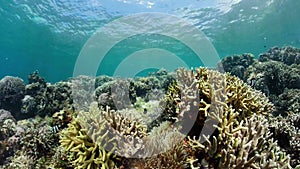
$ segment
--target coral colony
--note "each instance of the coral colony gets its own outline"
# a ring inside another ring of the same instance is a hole
[[[53,84],[47,83],[36,71],[29,76],[27,85],[20,78],[8,76],[4,77],[0,82],[0,168],[7,169],[33,169],[37,168],[58,169],[188,169],[266,168],[300,168],[300,50],[293,47],[275,47],[255,58],[252,54],[247,53],[239,55],[225,57],[217,66],[216,70],[204,68],[196,68],[192,70],[188,70],[181,68],[174,72],[170,73],[163,69],[144,77],[123,79],[104,76],[100,76],[95,79],[85,76],[81,76]],[[94,83],[95,90],[88,101],[84,99],[90,94],[82,90],[90,82]],[[206,135],[200,133],[203,129],[208,127],[212,132]],[[72,90],[79,91],[72,95]],[[128,101],[123,100],[127,95]]]

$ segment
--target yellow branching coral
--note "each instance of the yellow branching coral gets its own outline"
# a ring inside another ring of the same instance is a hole
[[[271,138],[270,132],[268,131],[266,118],[260,115],[256,115],[251,117],[251,118],[241,122],[236,128],[238,128],[233,135],[228,135],[222,136],[222,142],[214,136],[210,140],[205,136],[206,142],[201,143],[199,139],[189,138],[188,144],[194,153],[194,155],[190,157],[189,161],[195,158],[203,157],[202,162],[196,165],[201,166],[207,165],[211,168],[237,168],[235,169],[244,168],[262,168],[266,169],[273,168],[290,168],[289,158],[285,153],[281,151],[277,145]],[[205,161],[207,163],[202,163]]]
[[[276,167],[289,168],[289,159],[278,147],[270,138],[269,132],[265,126],[265,121],[258,123],[260,119],[255,119],[254,116],[266,116],[270,115],[273,109],[273,105],[268,101],[267,97],[260,92],[253,89],[239,79],[228,74],[223,74],[216,71],[203,68],[199,68],[194,71],[190,71],[183,69],[178,70],[178,79],[177,83],[170,87],[166,99],[166,108],[163,114],[167,120],[174,118],[178,121],[183,121],[182,126],[183,130],[190,138],[188,142],[191,153],[188,163],[191,164],[190,168],[269,168]],[[186,127],[188,123],[195,122],[191,128]],[[206,133],[206,138],[201,131],[203,130],[212,131]],[[266,147],[258,147],[263,145]]]
[[[84,128],[82,128],[78,118],[75,118],[72,122],[68,124],[68,128],[62,131],[61,136],[60,142],[62,147],[64,148],[68,155],[68,160],[70,161],[74,168],[79,169],[96,169],[100,168],[105,169],[109,169],[113,167],[114,163],[112,160],[113,154],[107,151],[92,140],[87,134],[87,130]],[[104,134],[106,133],[100,128],[97,130]],[[104,136],[101,141],[108,141]]]
[[[96,103],[93,103],[89,112],[80,113],[79,116],[81,116],[81,123],[87,131],[88,135],[92,138],[93,141],[99,144],[109,150],[119,155],[120,156],[131,157],[136,155],[142,147],[143,143],[142,139],[146,134],[146,126],[137,121],[133,121],[125,117],[119,112],[112,110],[110,110],[107,106],[106,110],[102,110],[98,108]],[[105,143],[103,140],[104,136],[111,143],[107,145],[107,140]],[[99,128],[107,132],[104,134],[99,132],[98,134]]]
[[[68,128],[62,131],[60,142],[62,146],[68,154],[68,159],[75,168],[81,168],[94,169],[99,168],[106,169],[115,168],[115,163],[116,155],[125,156],[132,156],[142,148],[142,137],[146,135],[146,127],[138,122],[132,121],[122,116],[117,112],[113,111],[108,108],[104,110],[98,108],[96,103],[93,103],[90,108],[89,112],[79,112],[76,118],[73,119],[71,123],[68,124]]]
[[[166,108],[162,116],[166,117],[168,118],[160,118],[169,120],[174,119],[195,121],[195,124],[191,130],[187,129],[190,136],[199,135],[201,130],[209,116],[213,118],[218,123],[220,123],[219,119],[222,118],[225,123],[231,124],[235,124],[243,119],[250,117],[253,113],[266,115],[271,113],[273,109],[273,105],[269,102],[267,97],[260,92],[252,89],[251,87],[244,83],[239,79],[228,74],[223,74],[219,72],[203,68],[199,68],[194,71],[184,70],[186,69],[180,69],[177,71],[178,77],[177,83],[170,87],[166,97]],[[225,133],[228,128],[224,128],[226,124],[222,123],[219,127],[223,128]],[[227,114],[232,110],[234,114],[231,113]]]

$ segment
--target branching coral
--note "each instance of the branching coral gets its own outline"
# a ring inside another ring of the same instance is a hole
[[[190,132],[191,136],[197,134],[196,130],[202,129],[205,121],[209,113],[220,113],[214,115],[218,117],[229,118],[223,113],[225,113],[224,109],[234,109],[236,113],[232,120],[239,121],[250,116],[254,113],[261,114],[269,114],[272,112],[273,108],[272,104],[268,102],[268,99],[260,92],[251,89],[251,87],[244,83],[239,79],[228,74],[222,74],[216,71],[199,68],[195,72],[182,69],[178,70],[178,83],[171,86],[166,98],[166,108],[160,119],[173,119],[175,118],[191,120],[186,122],[195,121],[195,124]],[[227,119],[228,123],[234,122],[229,119]]]
[[[87,128],[87,134],[91,137],[93,141],[99,144],[103,147],[121,156],[130,157],[137,155],[139,151],[142,147],[142,142],[141,138],[143,138],[146,134],[146,126],[137,121],[133,121],[125,117],[120,113],[109,109],[108,107],[104,110],[98,109],[96,105],[92,103],[90,111],[91,112],[81,113],[80,114],[84,120],[81,121],[81,123],[86,130]],[[112,143],[107,146],[107,142],[103,142],[103,138],[108,140]],[[102,130],[106,132],[103,133],[99,132]]]
[[[114,167],[116,154],[124,156],[131,156],[138,152],[141,147],[140,138],[144,136],[146,132],[146,127],[137,122],[134,122],[109,109],[103,110],[98,108],[97,104],[93,102],[89,112],[79,112],[77,117],[69,124],[67,129],[62,131],[61,141],[61,146],[65,149],[68,154],[69,160],[75,168],[104,168],[109,169]]]
[[[108,169],[112,168],[115,165],[111,159],[112,157],[112,153],[108,153],[104,148],[100,146],[90,138],[87,134],[87,130],[81,127],[78,119],[74,119],[71,123],[68,124],[68,128],[62,131],[60,142],[62,147],[64,148],[66,153],[67,153],[68,159],[73,166],[73,167],[77,169],[82,168],[95,169],[99,168]],[[109,143],[109,141],[104,138],[101,140],[99,137],[98,141],[102,141]],[[105,132],[99,128],[97,131],[100,132]]]
[[[252,117],[261,115],[266,116],[270,115],[273,109],[273,105],[269,103],[267,97],[260,92],[253,90],[239,79],[228,74],[222,74],[216,71],[200,68],[193,71],[188,71],[181,68],[178,72],[178,83],[170,88],[167,97],[167,106],[162,116],[169,117],[165,120],[178,119],[173,123],[182,125],[183,131],[198,141],[190,141],[191,147],[199,149],[194,151],[195,155],[188,161],[196,168],[200,166],[211,168],[217,168],[248,167],[257,168],[261,167],[270,168],[274,165],[285,168],[289,168],[289,158],[285,158],[283,153],[279,149],[270,139],[266,127],[262,127],[266,122],[260,124]],[[187,124],[195,121],[190,131]],[[259,149],[260,144],[265,144],[266,147]],[[201,134],[201,130],[207,131]],[[272,153],[266,153],[270,150]],[[205,135],[210,137],[204,137]]]
[[[127,165],[125,168],[145,169],[185,169],[187,166],[186,161],[187,157],[187,153],[184,146],[182,142],[181,142],[177,145],[176,145],[167,151],[151,157],[140,159],[136,159],[131,161],[129,160]]]
[[[198,139],[193,139],[189,138],[188,144],[194,154],[189,161],[195,158],[199,160],[192,164],[194,168],[199,166],[210,168],[281,168],[290,168],[289,163],[289,158],[284,153],[280,151],[276,143],[271,139],[271,135],[267,127],[267,119],[260,115],[257,115],[243,121],[236,127],[232,127],[231,132],[222,135],[220,134],[209,139],[205,137],[206,141],[203,143]],[[217,129],[221,131],[221,128]]]
[[[188,154],[185,148],[184,135],[179,132],[171,126],[169,122],[163,122],[160,126],[154,127],[150,133],[145,137],[143,138],[144,144],[141,154],[144,155],[139,158],[123,158],[121,167],[125,168],[150,169],[163,169],[174,168],[182,169],[187,168],[186,161]]]

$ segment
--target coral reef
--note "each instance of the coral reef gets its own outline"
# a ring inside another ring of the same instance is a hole
[[[300,167],[300,117],[299,110],[297,113],[289,112],[287,116],[285,117],[280,116],[274,117],[269,120],[270,122],[269,128],[273,134],[273,137],[277,140],[280,147],[282,148],[290,155],[291,159],[291,166],[295,168],[298,164]]]
[[[112,109],[116,110],[116,109],[120,110],[126,108],[130,108],[136,102],[136,98],[140,97],[146,100],[144,101],[155,100],[159,100],[165,94],[168,87],[174,80],[174,75],[170,73],[163,69],[153,73],[146,77],[141,77],[126,79],[118,79],[120,78],[111,79],[105,76],[101,77],[101,76],[96,78],[96,86],[98,86],[95,92],[95,99],[98,103],[100,107],[108,106]]]
[[[272,140],[270,132],[268,130],[267,123],[268,123],[267,119],[260,115],[255,115],[250,118],[240,122],[237,126],[228,124],[228,131],[223,133],[222,128],[218,128],[220,134],[209,139],[205,137],[206,141],[202,144],[200,140],[190,138],[188,142],[188,146],[194,154],[188,161],[190,162],[191,168],[237,168],[290,168],[289,163],[289,157],[283,152],[279,148],[276,143]],[[219,119],[223,124],[226,119]]]
[[[23,106],[11,113],[5,109],[0,109],[0,168],[10,169],[15,168],[58,168],[62,169],[81,168],[94,169],[99,168],[108,169],[143,168],[147,169],[188,168],[194,169],[209,168],[283,168],[300,167],[299,100],[299,80],[298,49],[286,48],[273,48],[258,61],[250,54],[237,55],[224,60],[219,66],[224,66],[225,71],[230,71],[234,73],[222,73],[204,68],[198,68],[194,70],[178,69],[175,74],[160,70],[145,77],[123,79],[101,76],[96,78],[81,76],[53,84],[48,83],[35,72],[28,77],[29,84],[25,86],[22,81],[10,77],[10,82],[18,81],[14,84],[0,82],[1,92],[10,97],[6,105],[16,102]],[[278,115],[283,114],[287,117],[278,116],[273,118],[272,114]],[[274,104],[270,103],[267,95]],[[239,77],[246,81],[245,84]],[[21,93],[13,93],[17,90]],[[7,90],[10,85],[12,89]]]
[[[258,60],[252,59],[249,65],[247,63],[247,69],[237,56],[226,57],[220,62],[218,67],[223,68],[225,71],[237,76],[244,80],[248,84],[253,88],[261,91],[269,97],[271,102],[275,104],[275,108],[274,115],[286,115],[285,113],[289,106],[290,105],[284,105],[285,102],[288,102],[286,98],[288,96],[290,99],[292,96],[286,92],[292,89],[300,89],[300,50],[293,47],[288,46],[283,48],[274,47],[265,53],[259,55]],[[235,67],[244,67],[246,68],[241,76],[236,73]],[[295,98],[299,97],[299,94],[295,93]],[[233,60],[234,57],[237,60]]]
[[[118,110],[126,108],[129,108],[136,100],[136,94],[134,89],[133,84],[130,80],[124,79],[116,79],[105,83],[98,87],[95,91],[95,97],[98,102],[99,106],[102,107],[108,106],[115,110],[118,109]]]
[[[285,115],[289,112],[291,112],[300,113],[300,89],[285,89],[282,94],[281,93],[278,97],[274,96],[273,97],[272,99],[276,108],[275,112],[274,113],[275,115],[279,115],[280,114]]]
[[[171,87],[166,98],[167,106],[165,111],[162,115],[166,117],[165,120],[169,120],[175,124],[179,121],[183,128],[181,132],[187,133],[190,138],[189,143],[193,155],[195,156],[190,157],[191,168],[200,168],[200,166],[206,168],[240,168],[245,167],[260,168],[258,167],[269,168],[276,167],[289,168],[289,159],[272,140],[269,135],[268,127],[263,127],[267,123],[261,119],[254,119],[261,115],[265,117],[270,115],[273,110],[273,106],[265,95],[253,89],[239,79],[228,74],[222,74],[215,71],[202,68],[197,68],[195,72],[182,69],[178,70],[178,82]],[[206,129],[213,130],[208,136],[199,132]],[[194,121],[196,121],[191,128],[184,128]],[[211,125],[206,126],[207,124],[212,123]],[[271,150],[271,154],[267,151]],[[262,143],[264,146],[260,147]]]
[[[115,157],[114,153],[119,154],[128,153],[130,156],[134,151],[124,147],[120,147],[121,145],[116,143],[116,139],[127,138],[131,138],[135,136],[140,137],[145,133],[143,128],[137,123],[133,123],[129,120],[119,115],[108,109],[104,111],[104,110],[99,109],[96,103],[92,103],[91,107],[89,112],[79,112],[77,117],[72,122],[68,124],[68,128],[62,131],[60,142],[62,146],[67,154],[68,160],[75,168],[105,168],[109,169],[115,167]],[[122,140],[125,142],[130,140]],[[129,152],[121,152],[124,150]]]
[[[22,106],[21,111],[23,116],[32,117],[36,115],[43,116],[49,115],[50,117],[54,113],[62,109],[70,106],[73,102],[71,96],[71,90],[70,83],[66,82],[59,82],[55,84],[48,84],[43,78],[38,75],[38,72],[34,72],[33,74],[29,75],[28,79],[29,83],[25,88],[25,96],[22,100]]]
[[[55,133],[53,133],[51,126],[44,121],[44,120],[40,118],[36,118],[31,122],[24,122],[23,125],[21,120],[19,126],[25,129],[20,138],[20,140],[19,145],[22,146],[20,150],[24,152],[31,157],[35,159],[39,158],[48,154],[51,150],[52,149],[58,146],[58,135]]]
[[[243,79],[244,75],[244,71],[251,65],[255,62],[254,54],[246,53],[245,54],[239,55],[235,55],[226,57],[220,61],[217,65],[217,70],[221,71],[221,72],[225,71],[226,72],[230,72],[232,76],[233,74],[241,79]]]
[[[104,85],[102,84],[115,80],[113,79],[115,78],[104,75],[101,75],[101,76],[96,77],[95,82],[95,88],[100,87],[98,86]]]
[[[289,66],[281,62],[275,61],[269,61],[267,62],[260,62],[259,64],[255,64],[251,66],[247,69],[245,73],[244,80],[254,88],[263,91],[265,94],[270,95],[275,95],[277,96],[283,92],[285,88],[291,89],[295,88],[296,89],[300,89],[300,65],[293,65]]]
[[[82,75],[68,80],[71,84],[72,93],[73,105],[75,109],[79,111],[80,110],[88,111],[90,105],[94,100],[94,99],[93,95],[96,88],[95,83],[95,78]],[[99,83],[99,77],[98,80],[96,79],[98,82],[96,83]]]
[[[12,155],[13,155],[15,149],[12,147],[13,145],[12,139],[14,134],[16,133],[16,121],[9,111],[8,111],[1,109],[0,110],[0,158],[0,164],[2,164],[5,162],[6,158]]]
[[[187,166],[186,161],[187,157],[187,153],[184,146],[183,147],[183,143],[180,143],[172,148],[166,152],[147,158],[141,159],[129,160],[123,164],[123,167],[126,168],[145,169],[172,169],[170,168],[177,169],[185,169]]]
[[[4,109],[10,111],[15,118],[19,113],[19,111],[21,107],[21,100],[24,96],[25,90],[25,85],[22,79],[15,77],[9,76],[5,76],[4,78],[0,80],[0,109]]]
[[[15,129],[16,121],[9,111],[3,110],[5,109],[0,109],[0,140],[4,140],[11,136],[15,133]]]
[[[34,158],[33,158],[25,153],[26,152],[20,151],[19,151],[15,153],[15,157],[14,155],[12,159],[11,157],[11,162],[8,164],[2,167],[4,169],[35,169],[34,165],[35,161]]]
[[[300,49],[291,46],[288,46],[280,48],[278,47],[274,47],[265,53],[259,55],[259,61],[264,62],[271,60],[278,61],[282,62],[287,65],[298,64],[300,64]]]
[[[4,168],[20,168],[28,166],[31,166],[27,168],[37,168],[37,163],[38,165],[40,159],[54,154],[53,149],[58,146],[58,135],[52,132],[52,129],[47,123],[44,119],[36,117],[38,118],[32,119],[20,120],[11,127],[13,131],[11,135],[5,140],[1,141],[1,145],[6,144],[5,151],[6,149],[6,153],[1,153],[2,159],[1,157],[1,162]]]

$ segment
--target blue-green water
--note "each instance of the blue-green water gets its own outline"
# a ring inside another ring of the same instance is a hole
[[[214,46],[220,57],[248,52],[258,55],[273,46],[280,46],[291,45],[300,48],[300,26],[299,22],[300,12],[300,0],[294,0],[172,0],[92,0],[37,0],[33,1],[23,0],[2,0],[0,7],[0,78],[6,75],[18,76],[24,79],[31,73],[36,70],[49,81],[58,81],[72,76],[76,60],[83,46],[97,29],[121,17],[142,12],[159,12],[171,14],[185,19],[205,33]],[[176,55],[183,57],[190,57],[191,53],[187,47],[171,39],[153,35],[153,37],[136,37],[118,44],[110,53],[113,57],[108,57],[98,74],[111,74],[122,58],[135,51],[152,47],[157,47],[169,50]]]

